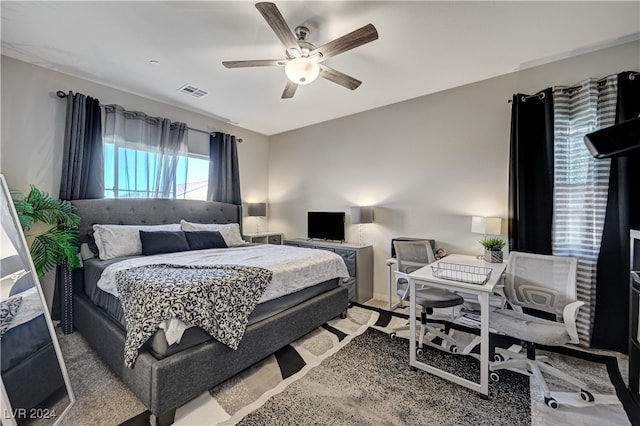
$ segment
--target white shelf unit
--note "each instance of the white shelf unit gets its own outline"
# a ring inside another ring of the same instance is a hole
[[[246,242],[250,243],[271,244],[279,245],[283,244],[283,240],[284,238],[283,233],[271,232],[264,232],[262,233],[247,233],[243,234],[243,238]]]

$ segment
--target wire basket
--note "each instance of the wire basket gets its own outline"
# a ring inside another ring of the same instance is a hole
[[[489,279],[491,275],[492,269],[490,268],[468,265],[450,263],[440,262],[431,266],[433,276],[439,278],[449,280],[481,285],[486,283]]]

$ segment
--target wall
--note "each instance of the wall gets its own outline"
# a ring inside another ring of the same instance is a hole
[[[449,253],[480,254],[483,248],[476,242],[483,236],[470,233],[472,215],[508,218],[508,175],[511,98],[514,93],[534,93],[549,86],[572,85],[587,77],[599,77],[640,67],[640,44],[638,41],[547,64],[339,119],[269,137],[269,183],[270,229],[284,232],[287,238],[306,236],[306,212],[310,210],[348,211],[351,205],[375,205],[375,223],[362,226],[362,240],[374,246],[374,295],[386,300],[387,272],[385,261],[390,255],[390,239],[396,236],[431,237]],[[359,228],[347,219],[347,241],[360,241]],[[506,238],[506,224],[504,220],[502,235]]]
[[[152,116],[160,116],[187,123],[189,127],[204,130],[221,129],[244,140],[238,147],[240,170],[241,189],[244,200],[250,202],[266,201],[268,192],[268,140],[266,136],[227,124],[208,117],[105,86],[2,56],[1,61],[1,80],[2,84],[1,115],[0,172],[5,175],[9,188],[28,191],[30,184],[34,184],[42,190],[56,196],[59,192],[62,162],[63,140],[65,127],[66,101],[55,96],[57,90],[78,92],[97,98],[104,104],[116,103],[130,110],[140,110]],[[42,281],[49,301],[53,290],[52,276],[45,276]],[[201,134],[193,134],[194,138],[202,138]],[[246,225],[252,230],[253,221]]]
[[[269,200],[268,220],[262,219],[261,228],[284,232],[288,238],[305,236],[307,210],[347,210],[353,205],[375,205],[375,223],[362,226],[362,241],[374,245],[374,291],[377,297],[386,298],[387,274],[384,260],[390,256],[390,239],[395,236],[433,237],[448,252],[478,254],[482,251],[477,241],[482,236],[470,234],[470,215],[507,217],[508,166],[510,106],[507,102],[515,92],[532,93],[553,85],[571,85],[586,77],[598,77],[624,70],[637,70],[640,65],[640,42],[634,42],[529,69],[282,134],[267,137],[223,123],[202,115],[143,98],[132,94],[5,57],[1,58],[1,78],[2,84],[1,115],[0,172],[4,174],[11,188],[27,190],[31,183],[52,194],[58,194],[66,102],[56,97],[56,90],[75,91],[99,98],[103,104],[118,103],[127,108],[186,122],[191,127],[207,130],[221,128],[245,140],[239,145],[240,167],[243,199],[247,202],[260,202]],[[359,227],[351,225],[348,217],[348,241],[360,241]],[[255,221],[244,219],[247,230],[255,229]]]

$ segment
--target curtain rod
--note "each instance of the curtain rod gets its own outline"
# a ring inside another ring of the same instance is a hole
[[[188,130],[201,133],[210,135],[214,135],[217,133],[223,133],[225,132],[215,130],[213,131],[207,131],[199,129],[188,127],[187,128]],[[56,94],[59,98],[66,98],[68,95],[64,92],[60,90],[56,92]],[[237,141],[238,143],[242,143],[244,139],[238,138]],[[101,104],[100,104],[100,106],[105,106]]]
[[[557,88],[565,92],[579,91],[582,87],[581,85],[577,85],[577,86]],[[536,97],[543,99],[544,97],[544,93],[540,92],[534,95],[527,95],[522,97],[524,101]],[[607,80],[608,76],[597,81],[598,88],[606,85]],[[629,80],[634,80],[636,76],[640,76],[640,72],[633,72],[628,75]],[[512,103],[512,99],[508,99],[508,103]]]

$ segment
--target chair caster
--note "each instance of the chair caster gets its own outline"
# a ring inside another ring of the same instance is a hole
[[[494,356],[494,361],[499,362],[505,361],[505,357],[501,354],[497,353]]]
[[[498,373],[494,372],[490,372],[489,377],[491,381],[495,382],[499,382],[500,378]]]
[[[422,348],[417,348],[416,350],[416,354],[419,358],[420,357],[424,355],[424,352]]]
[[[588,390],[581,389],[580,392],[581,399],[588,402],[594,402],[594,398],[591,392],[587,391]]]
[[[454,354],[458,353],[458,349],[456,345],[452,345],[449,347],[449,351]]]
[[[410,367],[410,371],[418,371],[417,367],[411,366]]]
[[[544,399],[545,404],[549,407],[553,409],[557,409],[559,407],[559,403],[552,397],[547,398],[546,396]]]
[[[391,340],[396,340],[397,336],[396,332],[392,332],[391,334],[390,332],[390,336]]]

